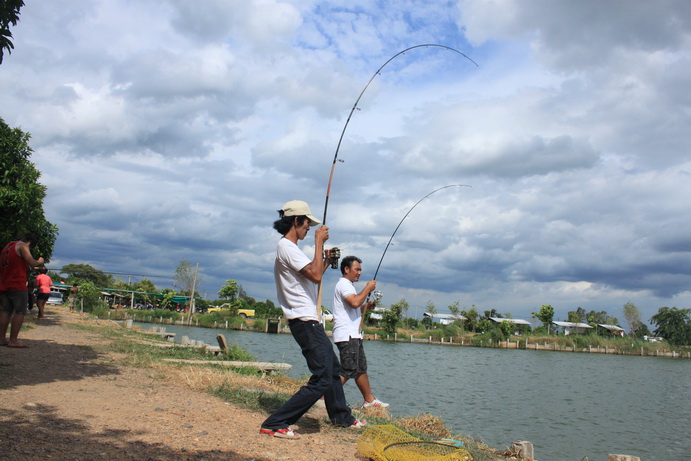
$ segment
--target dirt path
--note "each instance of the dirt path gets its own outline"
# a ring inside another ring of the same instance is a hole
[[[119,366],[115,354],[101,352],[109,341],[94,333],[69,327],[68,323],[93,322],[61,307],[49,306],[46,318],[38,324],[28,318],[26,323],[34,327],[22,331],[19,339],[30,347],[21,350],[0,346],[0,460],[254,460],[363,460],[357,453],[356,443],[359,432],[349,429],[325,427],[321,424],[309,424],[322,417],[318,412],[301,420],[302,440],[283,440],[258,434],[258,428],[266,415],[227,404],[220,399],[173,382],[154,370]]]

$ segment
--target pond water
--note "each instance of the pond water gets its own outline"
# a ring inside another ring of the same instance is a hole
[[[606,460],[608,454],[632,454],[644,460],[691,460],[691,361],[684,359],[499,349],[369,341],[365,343],[372,389],[377,397],[391,404],[390,412],[396,417],[425,413],[441,416],[454,431],[482,440],[492,447],[503,449],[517,441],[526,440],[534,444],[536,457],[541,460],[580,460],[586,455],[591,460]],[[216,345],[215,334],[224,333],[229,344],[234,342],[248,351],[259,361],[287,362],[294,366],[289,375],[298,378],[307,377],[308,372],[298,346],[290,335],[166,325],[167,331],[176,333],[176,343],[184,336]],[[347,382],[345,388],[349,404],[358,405],[363,401],[353,382]],[[154,324],[139,323],[145,330]]]

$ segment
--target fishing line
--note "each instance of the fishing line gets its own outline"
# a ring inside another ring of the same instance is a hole
[[[408,211],[399,222],[391,236],[383,252],[376,269],[373,280],[376,280],[377,275],[383,261],[385,255],[396,233],[410,213],[423,201],[430,196],[439,191],[453,187],[472,187],[472,186],[460,184],[451,184],[436,189],[426,195],[416,202]],[[366,305],[370,299],[370,295],[373,297],[375,302],[381,299],[382,295],[381,291],[377,290],[368,294],[365,304],[365,307],[363,307],[360,325],[360,331],[362,331],[366,312],[367,312]]]
[[[427,198],[437,192],[448,188],[455,187],[472,187],[468,185],[458,184],[453,184],[451,185],[444,186],[434,190],[423,197],[411,207],[398,224],[390,238],[386,246],[380,259],[376,270],[374,275],[373,280],[376,280],[377,275],[380,268],[385,255],[396,233],[405,220],[409,215],[417,206],[419,204]]]

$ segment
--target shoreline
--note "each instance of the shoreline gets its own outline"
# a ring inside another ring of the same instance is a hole
[[[592,354],[619,355],[681,359],[691,359],[691,351],[682,351],[659,349],[655,349],[655,353],[650,353],[649,348],[640,347],[625,349],[596,345],[590,345],[586,347],[568,346],[557,343],[562,336],[546,337],[552,341],[539,341],[531,342],[528,337],[519,337],[515,340],[507,339],[493,346],[490,338],[488,345],[478,344],[468,341],[455,339],[452,337],[435,340],[431,335],[427,338],[415,338],[410,335],[395,335],[392,340],[389,335],[385,338],[379,334],[370,334],[364,333],[364,339],[368,341],[376,341],[463,347],[485,347],[489,348],[557,352],[581,353]],[[135,314],[131,319],[135,321],[165,325],[193,326],[203,328],[222,330],[233,330],[248,331],[260,333],[267,333],[266,329],[262,331],[251,328],[242,328],[242,322],[239,328],[217,325],[212,327],[202,325],[198,322],[174,321],[170,318],[162,318],[149,316],[148,320],[138,319]],[[277,331],[270,334],[290,334],[286,327],[280,327],[285,322],[281,318]],[[331,331],[327,330],[327,336],[331,337]],[[131,318],[126,315],[123,321]]]

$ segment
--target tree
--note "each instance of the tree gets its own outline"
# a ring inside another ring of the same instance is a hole
[[[40,173],[29,159],[33,152],[28,143],[30,135],[17,128],[12,129],[0,118],[0,178],[0,246],[17,239],[27,232],[33,232],[38,240],[31,253],[37,258],[42,257],[48,262],[52,254],[58,228],[46,220],[43,209],[43,203],[46,193],[46,187],[38,183]]]
[[[157,293],[158,291],[155,285],[151,280],[147,279],[142,279],[134,284],[134,290],[146,293]]]
[[[94,268],[90,265],[86,264],[67,264],[61,270],[62,272],[67,274],[73,279],[78,279],[78,281],[88,281],[100,288],[110,287],[113,283],[112,276]]]
[[[483,318],[489,320],[491,316],[492,317],[499,318],[502,316],[497,312],[497,310],[493,308],[489,310],[485,310],[484,313]]]
[[[655,315],[651,317],[650,321],[658,327],[654,331],[655,334],[664,338],[671,344],[676,345],[691,345],[691,309],[678,309],[675,307],[661,307]]]
[[[425,313],[426,312],[432,315],[436,315],[438,312],[436,307],[434,303],[430,300],[426,303],[425,309]]]
[[[24,4],[24,0],[4,0],[0,2],[0,65],[3,61],[4,50],[7,50],[9,55],[14,46],[11,40],[13,38],[9,28],[10,24],[15,27],[19,19],[19,11]]]
[[[182,260],[176,269],[174,277],[176,284],[180,289],[180,293],[192,296],[190,294],[195,283],[195,278],[196,268],[191,265],[187,260]],[[196,279],[196,284],[198,287],[201,283],[201,277],[197,276]]]
[[[452,316],[458,317],[460,314],[460,305],[459,301],[455,301],[447,307]]]
[[[602,324],[618,325],[618,320],[615,316],[611,316],[605,311],[596,311],[592,310],[586,314],[586,320],[589,325],[593,326]]]
[[[393,335],[396,333],[398,324],[402,318],[403,314],[407,311],[409,306],[406,300],[403,299],[397,303],[392,304],[389,309],[385,310],[382,317],[383,328],[388,334]]]
[[[553,320],[554,314],[554,308],[550,305],[542,305],[539,312],[533,312],[532,315],[533,318],[536,318],[542,322],[542,323],[547,329],[549,335],[551,324]]]
[[[624,317],[629,325],[630,329],[630,334],[634,335],[637,330],[642,323],[640,313],[635,304],[629,301],[623,307],[623,311]]]
[[[218,295],[223,299],[227,299],[231,301],[231,302],[235,300],[237,296],[238,292],[238,284],[236,280],[228,279],[223,287],[218,291]]]
[[[637,328],[633,333],[633,335],[637,338],[642,339],[647,336],[652,336],[651,332],[646,324],[641,322]]]
[[[465,322],[465,329],[472,332],[477,331],[478,321],[479,314],[474,304],[470,309],[468,309],[461,311],[461,315],[463,315],[467,319]]]

